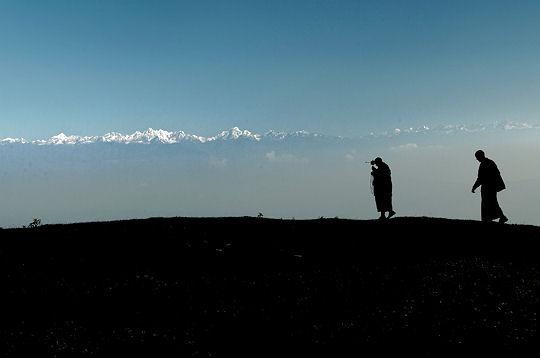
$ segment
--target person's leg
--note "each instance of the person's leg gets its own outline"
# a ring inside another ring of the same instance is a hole
[[[489,222],[493,220],[494,218],[492,215],[492,210],[493,202],[491,192],[483,187],[481,189],[481,221],[485,222]]]
[[[505,223],[509,220],[508,219],[504,214],[498,202],[497,196],[497,192],[495,192],[494,197],[496,208],[495,206],[496,213],[499,219],[499,223]]]
[[[387,211],[389,212],[388,217],[389,218],[393,217],[396,214],[394,210],[393,211],[392,198],[392,192],[389,192],[387,195]]]
[[[492,221],[496,219],[500,219],[500,222],[504,222],[509,221],[504,215],[498,203],[497,196],[497,192],[489,188],[485,188],[483,187],[481,192],[482,198],[481,211],[482,221]]]
[[[379,192],[376,189],[375,194],[375,199],[376,203],[377,211],[380,212],[380,216],[379,219],[386,219],[385,212],[384,203],[384,199],[383,194]]]

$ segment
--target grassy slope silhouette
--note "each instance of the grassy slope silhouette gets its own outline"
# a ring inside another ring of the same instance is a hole
[[[504,225],[430,218],[396,218],[386,222],[331,219],[309,220],[283,220],[255,218],[156,218],[144,220],[42,226],[37,228],[0,230],[0,253],[3,275],[0,338],[2,355],[38,354],[42,356],[103,353],[167,355],[175,353],[219,354],[228,350],[249,349],[254,354],[280,350],[288,343],[313,345],[330,343],[350,348],[374,345],[390,350],[403,345],[421,347],[424,353],[435,352],[437,345],[486,342],[507,348],[535,340],[538,283],[540,227]]]

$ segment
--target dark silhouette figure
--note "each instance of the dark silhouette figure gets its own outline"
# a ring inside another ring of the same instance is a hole
[[[477,188],[481,185],[481,220],[489,222],[499,218],[499,223],[504,223],[508,221],[499,205],[497,198],[497,193],[505,189],[506,187],[497,166],[493,160],[486,158],[485,154],[482,150],[478,150],[475,154],[476,159],[480,162],[478,173],[478,177],[472,188],[473,194]]]
[[[373,178],[373,192],[375,199],[378,213],[380,212],[380,219],[386,219],[385,213],[388,212],[388,219],[395,215],[392,205],[392,188],[391,171],[388,165],[382,161],[383,160],[379,157],[372,161],[371,160],[372,170],[371,174]]]

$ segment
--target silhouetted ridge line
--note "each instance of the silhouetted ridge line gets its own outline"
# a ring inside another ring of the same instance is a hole
[[[292,245],[312,252],[317,257],[324,260],[326,254],[331,252],[335,255],[381,256],[422,255],[436,254],[441,255],[461,253],[481,254],[485,253],[529,255],[537,251],[540,241],[540,227],[519,225],[505,225],[473,221],[423,217],[400,217],[382,222],[378,220],[317,219],[305,220],[291,220],[248,217],[210,218],[179,218],[156,218],[103,222],[56,225],[46,225],[31,229],[7,229],[2,231],[5,241],[11,238],[49,243],[69,241],[86,245],[98,245],[109,244],[124,245],[130,243],[146,246],[159,244],[170,245],[180,245],[187,239],[218,243],[229,238],[234,242],[261,250],[273,248],[282,245]]]
[[[235,349],[271,347],[283,352],[291,343],[318,346],[322,341],[347,348],[365,344],[402,348],[405,343],[433,353],[432,347],[466,343],[486,342],[508,346],[536,341],[537,281],[540,227],[421,217],[400,217],[386,221],[329,219],[289,220],[243,217],[227,218],[154,218],[137,220],[41,226],[29,229],[0,230],[0,256],[4,273],[1,335],[5,356],[49,356],[56,352],[61,356],[69,346],[70,352],[91,352],[101,355],[123,355],[170,356],[182,352],[221,352],[231,344]]]

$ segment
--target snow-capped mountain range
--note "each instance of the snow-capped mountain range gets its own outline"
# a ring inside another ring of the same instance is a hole
[[[47,145],[69,145],[99,143],[140,144],[160,143],[165,144],[173,144],[185,142],[200,143],[209,143],[223,141],[247,141],[258,142],[264,140],[282,141],[291,138],[311,138],[328,137],[323,135],[304,131],[288,132],[280,132],[271,130],[263,134],[259,134],[248,130],[243,130],[237,127],[230,128],[232,129],[222,131],[214,136],[207,137],[186,133],[183,131],[167,131],[161,129],[157,130],[150,128],[145,131],[137,131],[131,134],[126,135],[116,132],[111,132],[101,136],[90,136],[68,135],[61,133],[48,139],[44,139],[29,141],[23,138],[7,138],[0,140],[0,144],[24,144]]]
[[[460,124],[438,125],[430,127],[425,125],[419,127],[397,128],[391,131],[387,131],[380,133],[370,133],[370,136],[396,136],[404,134],[435,133],[449,134],[464,133],[474,133],[495,130],[503,130],[507,131],[514,130],[540,129],[540,125],[534,125],[526,122],[508,121],[503,122],[495,122],[487,124],[472,124],[468,125]]]
[[[127,135],[116,132],[111,132],[101,136],[90,136],[68,135],[61,133],[50,138],[30,141],[23,138],[10,138],[0,139],[0,144],[66,145],[76,145],[98,143],[141,144],[148,144],[155,143],[166,144],[189,143],[210,143],[230,141],[246,141],[250,142],[273,141],[284,141],[290,139],[318,139],[322,138],[339,140],[346,139],[343,137],[312,133],[303,130],[292,132],[284,132],[271,130],[263,134],[241,129],[236,126],[228,130],[224,130],[213,136],[208,137],[185,133],[184,131],[171,131],[150,129],[143,131],[138,131]],[[359,138],[374,137],[393,137],[410,134],[438,133],[443,134],[472,133],[493,130],[517,130],[530,129],[539,130],[540,126],[522,122],[510,121],[506,122],[497,122],[489,124],[463,125],[440,125],[432,127],[424,126],[417,127],[399,128],[378,133],[372,133]]]

